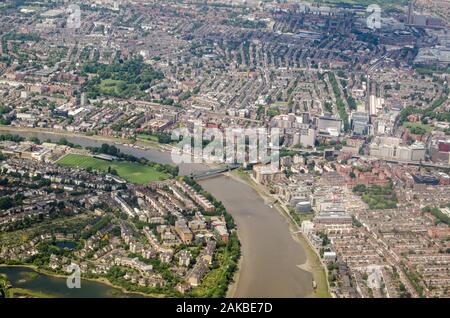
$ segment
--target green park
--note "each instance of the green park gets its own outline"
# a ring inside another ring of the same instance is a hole
[[[84,169],[89,169],[104,172],[116,173],[118,176],[131,183],[142,184],[146,184],[150,182],[167,179],[169,175],[159,171],[154,167],[137,163],[122,161],[117,161],[115,160],[111,161],[105,160],[83,155],[73,154],[68,154],[57,161],[57,163],[63,166]]]

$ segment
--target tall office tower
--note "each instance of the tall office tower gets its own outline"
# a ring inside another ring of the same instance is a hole
[[[414,23],[414,0],[411,0],[409,4],[408,15],[408,17],[407,24],[411,24],[410,25]]]
[[[369,111],[370,114],[370,98],[371,94],[370,87],[370,75],[367,75],[366,81],[367,79],[366,94],[366,111]]]

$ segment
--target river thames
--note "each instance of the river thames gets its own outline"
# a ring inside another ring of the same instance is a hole
[[[306,254],[303,247],[292,235],[287,219],[274,208],[268,206],[260,196],[250,185],[227,176],[220,176],[203,180],[199,182],[205,189],[222,202],[237,224],[238,233],[242,246],[242,256],[237,281],[232,288],[234,297],[308,297],[312,295],[313,289],[313,275],[298,267],[306,262]],[[103,143],[113,144],[114,142],[100,141],[82,136],[64,136],[41,132],[19,132],[11,129],[10,134],[17,134],[27,138],[32,136],[37,137],[42,141],[48,139],[56,141],[63,137],[73,143],[83,146],[99,146]],[[154,149],[142,150],[127,146],[115,144],[122,152],[139,157],[143,157],[158,163],[172,163],[170,153]],[[197,171],[210,169],[204,164],[180,164],[180,174],[184,175]],[[0,130],[1,134],[9,131]]]

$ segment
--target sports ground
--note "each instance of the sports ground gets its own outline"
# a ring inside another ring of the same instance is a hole
[[[94,170],[106,172],[108,171],[108,167],[113,170],[117,171],[118,176],[131,183],[142,184],[146,184],[152,181],[164,180],[170,177],[166,174],[158,171],[154,168],[149,166],[131,162],[121,161],[109,161],[82,155],[74,154],[68,154],[57,161],[56,163],[64,166],[85,169],[91,168]]]

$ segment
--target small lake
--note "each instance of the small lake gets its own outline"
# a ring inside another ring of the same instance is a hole
[[[57,247],[62,249],[66,248],[70,250],[74,250],[75,249],[77,245],[76,242],[70,241],[57,241],[53,244]]]
[[[124,293],[119,289],[97,282],[85,280],[81,279],[81,288],[69,289],[66,284],[66,278],[60,277],[55,277],[39,273],[30,268],[24,267],[0,267],[0,274],[5,274],[8,278],[13,287],[28,289],[36,292],[40,292],[61,298],[111,298],[118,297],[122,298],[126,297],[133,298],[138,298],[143,297],[142,295],[129,293]]]

